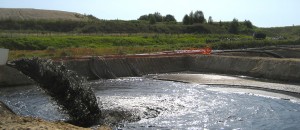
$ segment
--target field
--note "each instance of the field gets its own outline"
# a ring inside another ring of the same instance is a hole
[[[0,47],[11,49],[9,59],[13,59],[25,57],[32,57],[36,56],[40,57],[55,58],[70,56],[88,56],[111,55],[119,55],[143,53],[147,53],[163,51],[169,51],[183,49],[192,49],[197,48],[210,47],[213,49],[235,49],[267,46],[274,45],[291,45],[300,44],[299,40],[275,40],[268,38],[264,40],[254,40],[251,36],[243,35],[219,34],[118,34],[86,35],[74,35],[68,34],[64,35],[48,35],[42,36],[30,35],[24,36],[20,35],[13,37],[0,37]]]
[[[17,20],[33,20],[31,19],[39,20],[43,19],[52,20],[73,20],[77,21],[88,20],[84,16],[77,13],[62,11],[50,10],[32,9],[14,8],[16,9],[10,8],[0,8],[0,20],[6,19]]]

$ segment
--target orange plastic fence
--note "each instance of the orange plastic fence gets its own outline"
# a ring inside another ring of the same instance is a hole
[[[166,56],[178,56],[182,55],[197,54],[210,55],[212,51],[213,50],[209,47],[204,47],[206,48],[191,48],[187,50],[183,50],[167,51],[154,53],[144,54],[127,55],[117,55],[105,56],[105,58],[125,58],[123,57],[130,58],[134,58],[149,57]]]
[[[170,56],[177,56],[198,54],[209,55],[211,54],[212,50],[210,47],[207,47],[203,48],[190,48],[186,50],[182,50],[168,51],[154,53],[142,54],[124,55],[111,55],[103,56],[101,57],[108,58],[137,58],[152,57],[156,57],[163,56],[161,57]],[[84,59],[88,59],[94,56],[87,56],[85,57],[69,57],[64,59],[64,60],[73,59],[78,59],[76,60]]]
[[[203,49],[205,51],[201,54],[210,55],[212,51],[212,49],[210,47],[207,47]]]

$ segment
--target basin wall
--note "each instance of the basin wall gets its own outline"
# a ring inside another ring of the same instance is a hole
[[[250,76],[258,78],[270,79],[282,81],[300,82],[300,59],[287,59],[265,58],[257,58],[224,56],[204,55],[200,55],[196,56],[183,56],[161,57],[149,57],[127,58],[101,58],[65,60],[56,63],[63,64],[69,69],[74,71],[90,80],[102,78],[110,78],[138,76],[160,73],[167,73],[185,71],[190,71],[211,73],[230,74]],[[10,67],[4,65],[0,65],[0,87],[19,85],[31,84],[34,83],[18,71]]]
[[[300,82],[300,59],[289,59],[267,58],[248,58],[242,57],[220,56],[205,56],[200,56],[189,57],[189,70],[191,71],[204,72],[213,73],[232,74],[250,76],[258,78],[272,79],[275,80],[285,81]]]

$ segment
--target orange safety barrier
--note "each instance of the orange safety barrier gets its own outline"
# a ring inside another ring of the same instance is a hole
[[[107,58],[139,58],[150,57],[167,56],[175,56],[188,55],[197,54],[210,55],[212,51],[213,50],[209,47],[204,47],[206,48],[190,48],[186,50],[182,50],[168,51],[154,53],[142,54],[123,55],[110,55],[102,56],[100,57]],[[64,60],[73,59],[78,59],[76,60],[84,59],[88,59],[94,56],[87,56],[85,57],[69,57],[64,59]]]
[[[204,51],[202,54],[208,55],[211,54],[212,50],[210,47],[206,47],[205,46]]]

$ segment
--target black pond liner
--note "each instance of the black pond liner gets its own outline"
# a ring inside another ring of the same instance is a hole
[[[62,107],[64,112],[68,114],[70,118],[70,123],[80,126],[87,127],[97,124],[100,124],[101,116],[101,112],[97,102],[97,100],[92,90],[88,85],[83,83],[87,81],[82,77],[78,76],[75,72],[68,70],[62,65],[56,65],[51,61],[53,60],[36,58],[30,59],[19,59],[8,63],[8,65],[19,70],[24,74],[28,76],[35,81],[41,88],[45,90],[47,94],[51,96],[53,100],[55,100],[58,104],[58,105]]]

